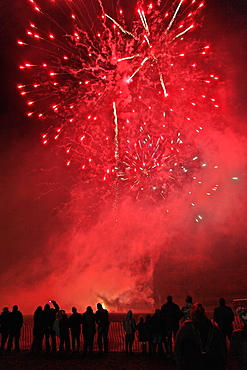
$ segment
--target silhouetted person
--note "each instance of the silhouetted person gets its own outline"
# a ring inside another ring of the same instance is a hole
[[[95,315],[91,306],[88,306],[85,313],[82,316],[82,321],[83,325],[82,326],[82,330],[84,341],[84,354],[85,356],[88,352],[91,355],[93,351],[93,347],[94,337],[96,332],[96,328]]]
[[[5,349],[5,345],[9,336],[10,332],[10,326],[11,314],[8,308],[9,307],[4,307],[0,316],[0,323],[1,341],[1,350],[3,350]]]
[[[232,309],[225,304],[225,299],[220,297],[219,302],[219,307],[215,308],[214,311],[214,320],[218,325],[218,326],[222,333],[226,339],[226,335],[230,341],[231,335],[233,330],[233,326],[234,316]]]
[[[52,351],[56,353],[56,337],[55,332],[53,329],[53,325],[56,318],[56,315],[59,310],[59,307],[56,301],[49,301],[53,304],[54,308],[51,308],[49,304],[44,305],[44,312],[45,340],[46,352],[49,353],[51,348],[50,342],[50,338],[51,338],[52,344]]]
[[[44,312],[41,306],[38,306],[35,311],[33,317],[33,341],[31,347],[31,352],[37,351],[37,353],[40,353],[42,350],[42,343],[44,336],[45,329],[44,322]]]
[[[130,310],[129,310],[126,315],[126,316],[123,321],[123,326],[125,333],[125,339],[126,353],[128,353],[132,354],[133,352],[133,343],[135,338],[136,324],[136,323],[132,315],[132,311]]]
[[[167,338],[167,356],[170,357],[172,356],[172,337],[173,335],[175,340],[175,338],[179,328],[179,321],[182,317],[182,313],[178,305],[173,302],[172,296],[169,295],[167,298],[167,302],[161,307],[161,315],[164,321]]]
[[[82,323],[82,315],[78,313],[76,307],[72,307],[72,316],[71,314],[69,318],[71,334],[72,348],[73,352],[77,351],[78,352],[79,352],[80,344],[81,325]]]
[[[148,345],[148,351],[150,355],[152,354],[153,350],[153,342],[152,331],[150,323],[151,319],[151,315],[149,314],[147,314],[145,320],[145,335],[147,339]]]
[[[175,342],[175,355],[179,370],[221,370],[225,369],[227,350],[224,338],[218,327],[211,322],[205,315],[205,310],[201,303],[197,303],[191,306],[191,319],[184,322],[177,334]]]
[[[11,313],[10,320],[10,333],[7,346],[7,351],[10,352],[13,345],[13,339],[15,343],[15,352],[20,352],[20,348],[19,344],[20,336],[21,329],[23,325],[23,317],[22,313],[18,310],[18,306],[16,305],[14,305]]]
[[[141,314],[139,317],[138,324],[137,322],[136,327],[138,334],[138,340],[140,344],[141,342],[141,347],[143,355],[144,354],[146,354],[146,345],[147,339],[146,332],[146,328],[143,316]]]
[[[56,314],[55,320],[53,324],[53,331],[54,331],[56,336],[59,338],[60,338],[60,334],[59,323],[63,316],[63,314],[62,310],[59,310]]]
[[[107,354],[109,349],[108,346],[108,338],[109,324],[110,326],[108,311],[102,307],[101,303],[97,303],[97,310],[95,316],[96,322],[98,326],[98,341],[99,353],[101,354],[103,353],[102,344],[103,346],[102,338],[104,342],[104,353]]]
[[[150,323],[152,333],[153,341],[153,354],[156,355],[157,348],[158,346],[158,354],[159,356],[163,354],[163,347],[162,343],[164,330],[164,321],[162,317],[161,316],[161,311],[160,309],[156,309],[154,314],[151,318]]]
[[[192,298],[189,294],[186,298],[185,303],[185,305],[183,306],[181,310],[183,317],[184,321],[189,320],[190,318],[190,310],[193,303],[192,300]]]
[[[230,354],[231,358],[236,366],[236,369],[241,370],[246,370],[247,368],[247,307],[245,308],[239,308],[237,309],[237,313],[240,317],[244,325],[244,327],[240,329],[234,330],[232,333],[230,344]]]
[[[59,312],[61,315],[61,317],[59,321],[59,333],[60,337],[59,352],[62,353],[64,352],[64,347],[65,345],[66,352],[69,353],[70,351],[70,334],[69,330],[70,324],[69,318],[68,318],[66,313],[65,310],[60,310]]]

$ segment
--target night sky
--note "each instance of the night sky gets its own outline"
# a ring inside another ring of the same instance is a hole
[[[163,216],[167,205],[151,206],[138,205],[126,196],[120,203],[117,229],[113,229],[110,218],[112,203],[108,200],[97,207],[97,217],[87,222],[80,215],[92,208],[83,194],[94,190],[75,186],[62,157],[58,155],[56,148],[42,145],[41,138],[43,131],[42,122],[26,116],[27,109],[16,85],[23,80],[18,66],[24,52],[17,44],[17,39],[22,37],[33,11],[26,0],[3,0],[0,5],[1,21],[1,48],[0,52],[1,72],[1,194],[1,211],[0,300],[2,307],[17,304],[24,313],[31,313],[39,305],[55,298],[65,310],[76,304],[81,312],[90,303],[93,307],[100,299],[111,310],[133,308],[137,310],[146,310],[162,303],[168,294],[172,294],[178,303],[182,304],[187,294],[193,295],[195,301],[201,301],[207,305],[216,304],[220,296],[225,296],[229,303],[235,298],[247,298],[246,282],[247,272],[247,230],[246,226],[247,206],[247,175],[246,76],[247,2],[243,0],[207,0],[203,15],[202,37],[210,42],[216,52],[216,58],[223,59],[222,68],[224,80],[217,92],[220,98],[224,113],[221,126],[211,132],[215,140],[201,143],[204,149],[208,146],[207,159],[213,163],[217,159],[221,166],[217,181],[221,181],[222,186],[213,201],[198,199],[201,211],[206,215],[204,221],[197,224],[193,221],[184,196],[171,200],[169,206],[174,210],[169,218]],[[126,10],[126,16],[130,22],[135,2],[131,0]],[[235,176],[239,178],[236,182],[230,179]],[[206,176],[214,178],[209,170]]]

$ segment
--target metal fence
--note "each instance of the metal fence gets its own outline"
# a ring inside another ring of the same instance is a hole
[[[109,330],[109,337],[108,335],[109,343],[109,347],[110,351],[119,352],[123,352],[125,348],[125,334],[122,323],[118,322],[111,322]],[[24,324],[24,325],[21,331],[20,346],[22,350],[26,350],[30,349],[32,343],[33,337],[32,331],[33,329],[32,324]],[[135,340],[133,344],[133,352],[141,352],[141,347],[139,342],[137,336],[135,336]],[[236,316],[234,323],[234,329],[241,328],[243,325],[240,317]],[[96,352],[97,348],[97,335],[96,333],[94,343],[94,349]],[[81,343],[83,343],[83,338],[81,338]]]
[[[119,352],[124,351],[125,337],[125,333],[124,332],[122,323],[116,322],[111,322],[109,329],[109,333],[108,338],[110,351]],[[20,346],[22,350],[26,350],[30,349],[33,339],[33,328],[32,324],[24,323],[21,332],[20,342]],[[135,352],[139,352],[139,345],[138,340],[136,337],[133,345],[133,349]],[[97,344],[97,332],[94,339],[94,348],[95,352],[98,349]],[[83,338],[81,335],[81,343],[83,343]],[[59,341],[59,338],[57,338],[57,346]]]

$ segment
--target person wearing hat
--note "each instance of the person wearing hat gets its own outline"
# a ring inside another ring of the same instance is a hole
[[[246,370],[247,368],[247,307],[245,308],[240,307],[236,310],[238,317],[239,315],[244,325],[243,328],[239,329],[233,331],[230,344],[230,355],[233,362],[233,365],[236,365],[236,368],[240,370]]]

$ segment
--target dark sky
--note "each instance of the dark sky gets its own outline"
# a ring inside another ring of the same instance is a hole
[[[1,41],[1,91],[3,92],[1,98],[1,120],[8,119],[9,125],[2,124],[3,133],[2,137],[10,140],[16,136],[24,137],[28,136],[33,137],[32,133],[36,130],[31,123],[28,123],[25,116],[25,108],[17,90],[16,85],[22,77],[18,68],[18,64],[22,51],[16,44],[17,39],[24,34],[31,11],[30,6],[26,6],[25,0],[13,0],[11,3],[5,0],[1,2]],[[238,99],[240,99],[239,108],[245,110],[244,104],[240,105],[246,96],[246,86],[243,82],[246,78],[246,72],[244,67],[246,62],[246,50],[245,46],[247,4],[245,0],[209,0],[205,2],[206,6],[205,12],[207,28],[205,26],[203,31],[205,36],[213,39],[215,44],[228,49],[232,62],[236,66],[234,78],[234,82],[237,86],[238,92]],[[133,16],[131,1],[126,12]]]
[[[64,204],[70,201],[71,195],[66,190],[70,185],[62,160],[50,149],[44,148],[41,144],[42,127],[40,123],[26,117],[26,107],[16,87],[21,80],[21,75],[18,66],[22,51],[17,45],[16,41],[25,31],[25,27],[29,20],[30,8],[24,0],[3,0],[0,5],[1,23],[1,48],[0,52],[1,90],[1,109],[0,113],[1,131],[1,225],[0,278],[1,293],[0,306],[11,305],[20,302],[23,311],[30,312],[40,303],[35,296],[36,288],[41,300],[53,299],[54,295],[62,301],[61,285],[64,285],[64,295],[74,292],[63,301],[66,307],[70,307],[76,294],[78,284],[78,276],[83,258],[71,256],[72,252],[79,253],[78,241],[79,235],[74,234],[73,230],[64,233],[63,224],[70,216],[66,214],[61,217],[61,212]],[[203,37],[209,40],[220,53],[226,54],[228,90],[222,92],[223,102],[227,105],[226,114],[233,147],[238,147],[238,137],[245,137],[241,142],[243,155],[239,165],[246,182],[246,153],[243,148],[246,137],[246,95],[247,89],[246,72],[247,50],[246,46],[247,32],[247,0],[206,0]],[[185,235],[176,236],[171,243],[179,242],[187,245],[189,251],[191,247],[191,270],[194,277],[211,263],[212,281],[218,276],[219,270],[225,269],[229,276],[226,284],[233,284],[228,290],[228,296],[232,298],[233,293],[244,295],[243,283],[238,290],[238,265],[241,279],[246,279],[246,264],[242,262],[247,256],[243,249],[246,245],[246,192],[241,200],[236,196],[235,222],[219,226],[222,230],[217,234],[216,228],[209,237],[207,229],[200,233],[210,239],[202,244],[207,253],[198,252],[194,249],[199,239],[190,239],[190,246]],[[180,251],[172,253],[162,246],[160,254],[162,258],[158,261],[152,260],[156,267],[152,273],[154,279],[156,300],[162,300],[168,292],[159,293],[167,282],[167,274],[172,273],[175,283],[169,287],[174,290],[179,298],[185,294],[177,288],[177,279],[184,279],[183,269],[188,261],[181,259],[181,247],[175,246]],[[102,271],[102,266],[107,266],[111,272],[111,276],[119,273],[113,262],[108,266],[105,257],[100,261],[95,261],[88,250],[85,254],[91,264],[87,272],[92,284],[98,285],[97,279],[92,277],[95,271]],[[87,234],[80,235],[80,240],[89,239],[93,250],[97,256],[97,243],[92,233],[100,233],[101,226]],[[224,284],[225,274],[221,274],[221,283],[216,293],[208,290],[207,294],[211,294],[214,299]],[[131,278],[127,277],[122,282],[125,292],[131,285]],[[221,261],[220,253],[225,255],[224,266],[214,265],[213,260]],[[196,294],[202,285],[195,286],[193,280],[190,284]],[[74,267],[71,272],[67,262],[69,258],[73,259]],[[170,268],[164,269],[164,260],[170,259]],[[68,272],[63,276],[58,270],[58,265]],[[91,298],[87,288],[80,293]],[[126,204],[124,204],[121,215],[123,219],[126,212]],[[235,228],[235,232],[223,232],[224,227],[228,229]],[[74,278],[76,283],[72,289],[69,281]],[[233,251],[233,247],[241,251],[239,256]],[[58,235],[64,240],[58,246]],[[73,238],[73,246],[65,248]],[[234,255],[234,266],[230,263]],[[236,160],[240,158],[236,150]],[[185,232],[183,224],[180,231]],[[150,263],[144,261],[140,266]],[[126,293],[126,301],[130,300]],[[174,220],[171,225],[176,225]],[[132,11],[130,6],[128,13]]]

